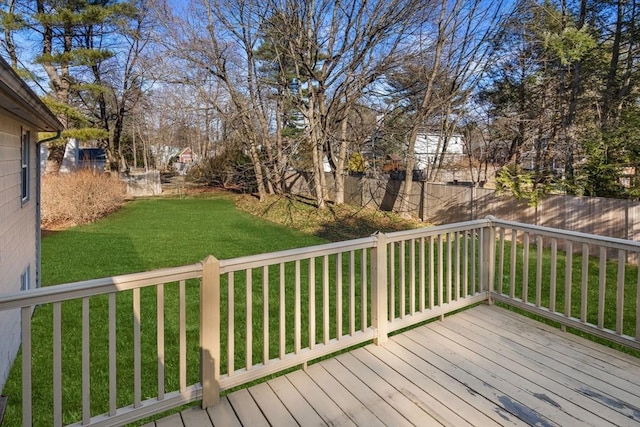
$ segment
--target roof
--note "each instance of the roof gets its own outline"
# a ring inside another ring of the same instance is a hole
[[[61,131],[64,127],[57,118],[41,100],[33,90],[22,80],[2,57],[0,57],[0,113],[6,113],[10,116],[14,117],[34,127],[39,131]]]

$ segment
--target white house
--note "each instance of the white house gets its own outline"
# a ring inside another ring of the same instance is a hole
[[[63,173],[67,173],[82,169],[89,169],[95,172],[103,173],[107,164],[107,158],[105,150],[102,148],[93,147],[89,148],[81,148],[77,140],[76,139],[70,138],[67,142],[63,159],[59,172]],[[41,150],[41,155],[46,151],[44,146]]]
[[[40,151],[38,147],[38,131],[60,132],[63,126],[54,115],[0,56],[0,293],[13,293],[40,286]],[[0,390],[3,387],[20,344],[20,313],[16,311],[2,311],[0,315]]]
[[[464,141],[462,135],[456,134],[447,136],[434,132],[421,131],[417,136],[415,146],[415,170],[430,169],[442,155],[445,160],[458,160],[464,153]],[[446,143],[445,149],[443,149]]]

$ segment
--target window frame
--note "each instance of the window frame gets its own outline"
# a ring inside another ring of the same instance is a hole
[[[23,272],[20,277],[20,290],[22,291],[26,291],[31,289],[31,267],[32,266],[28,265]]]
[[[31,172],[30,167],[31,161],[30,157],[31,151],[30,131],[23,131],[21,133],[21,143],[20,150],[21,154],[20,165],[21,195],[21,202],[23,206],[30,200],[30,184]]]

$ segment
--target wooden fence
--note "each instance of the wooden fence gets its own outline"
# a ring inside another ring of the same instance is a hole
[[[549,195],[544,197],[537,206],[529,206],[526,202],[490,189],[422,182],[414,182],[409,202],[410,213],[424,221],[438,225],[480,219],[490,215],[507,220],[541,226],[631,240],[640,241],[640,202],[618,199],[561,195]],[[357,206],[368,206],[387,211],[399,208],[401,188],[404,182],[387,178],[374,178],[347,176],[345,182],[345,202]],[[293,194],[312,194],[306,175],[291,174],[288,180],[290,184],[289,189]],[[333,199],[333,176],[327,173],[327,181],[329,198]]]

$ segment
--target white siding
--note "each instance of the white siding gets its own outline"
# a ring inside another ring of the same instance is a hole
[[[37,132],[32,129],[22,128],[31,131],[30,162],[30,179],[29,200],[25,203],[21,203],[21,156],[20,147],[21,123],[0,115],[0,293],[11,293],[20,291],[21,283],[21,275],[30,267],[30,287],[35,289],[37,261],[36,220],[37,216],[36,183],[36,150]],[[3,387],[20,343],[20,322],[18,310],[9,312],[0,312],[0,384],[0,389]]]
[[[434,160],[442,154],[442,150],[441,146],[444,142],[441,136],[437,134],[418,134],[415,144],[415,150],[416,164],[415,169],[423,169],[434,162]],[[451,135],[448,140],[445,155],[462,155],[464,152],[464,142],[462,136],[458,135]]]

